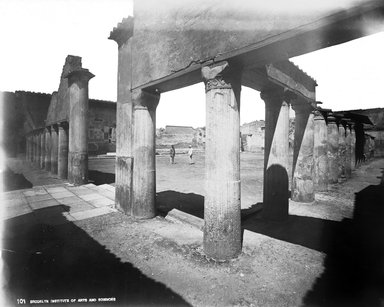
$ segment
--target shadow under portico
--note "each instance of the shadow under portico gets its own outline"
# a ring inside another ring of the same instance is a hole
[[[143,274],[130,263],[122,261],[92,238],[83,230],[65,219],[63,214],[69,210],[68,206],[61,205],[38,210],[31,213],[10,219],[4,222],[2,259],[4,264],[4,288],[7,301],[12,306],[17,304],[16,298],[24,298],[29,303],[29,299],[96,298],[106,298],[115,297],[116,301],[112,302],[112,306],[142,305],[146,306],[151,305],[189,306],[189,304],[178,295],[161,283],[157,282]],[[55,223],[52,225],[44,222],[44,220]],[[100,302],[92,305],[99,306]]]

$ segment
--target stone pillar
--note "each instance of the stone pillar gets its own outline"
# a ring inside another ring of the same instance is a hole
[[[37,167],[40,167],[40,162],[41,146],[41,135],[39,131],[36,131],[36,150],[35,163]]]
[[[338,161],[339,135],[335,117],[331,113],[326,120],[328,120],[327,131],[327,141],[328,145],[327,147],[328,167],[328,183],[333,184],[338,183]]]
[[[206,99],[206,127],[205,170],[205,185],[204,218],[205,222],[204,231],[204,251],[208,256],[218,260],[224,260],[237,257],[241,251],[241,225],[240,212],[241,208],[240,169],[240,145],[239,141],[240,125],[240,102],[241,80],[241,71],[229,66],[228,62],[223,62],[202,68],[202,76],[205,83]]]
[[[67,179],[68,173],[68,139],[69,141],[68,134],[68,123],[64,122],[58,125],[58,177],[61,179]]]
[[[314,202],[313,169],[313,160],[314,138],[314,115],[312,112],[312,106],[308,103],[302,103],[293,105],[292,106],[296,114],[295,119],[294,152],[293,168],[294,168],[292,181],[291,196],[292,200],[299,202]]]
[[[50,170],[52,174],[58,174],[58,125],[56,124],[51,126],[51,149],[50,154],[51,166]]]
[[[347,122],[345,129],[346,131],[346,137],[345,142],[346,142],[345,161],[345,172],[346,178],[351,178],[351,171],[352,173],[351,166],[351,139],[350,122]]]
[[[26,143],[26,153],[25,160],[28,161],[29,161],[29,136],[27,136],[25,137]]]
[[[356,168],[356,139],[355,126],[354,122],[351,122],[351,128],[350,126],[351,134],[351,171],[354,171]]]
[[[345,129],[342,123],[340,121],[339,128],[339,141],[338,160],[339,160],[338,167],[339,171],[338,174],[339,182],[345,181],[346,179],[346,173],[345,169],[346,161],[346,144]]]
[[[288,173],[289,155],[289,104],[284,96],[284,91],[280,88],[276,88],[278,89],[261,92],[261,97],[265,103],[265,125],[264,168],[263,203],[263,218],[277,220],[283,220],[288,217],[289,197],[289,177]]]
[[[135,90],[132,94],[134,109],[134,123],[133,154],[134,158],[133,169],[133,185],[132,189],[133,197],[132,208],[131,212],[134,217],[141,219],[153,218],[156,213],[155,207],[156,187],[155,143],[156,127],[156,108],[159,101],[160,95],[146,92],[139,90]]]
[[[45,130],[45,153],[46,151],[45,158],[45,169],[46,171],[50,171],[51,167],[51,129],[50,127],[46,127]]]
[[[314,118],[314,154],[313,158],[314,162],[314,187],[315,191],[327,191],[328,177],[328,159],[327,152],[328,154],[327,137],[327,127],[326,122],[323,116],[319,111],[315,111]]]
[[[45,168],[45,132],[43,128],[40,133],[40,168],[43,169]]]
[[[82,68],[71,72],[64,77],[68,79],[69,91],[70,108],[69,121],[69,140],[68,175],[68,182],[76,185],[80,185],[88,182],[88,102],[88,84],[90,79],[95,76],[87,70]]]
[[[133,138],[133,106],[131,96],[131,91],[132,56],[131,52],[132,46],[130,38],[133,36],[133,19],[130,17],[123,20],[110,34],[109,39],[116,41],[118,48],[118,73],[116,125],[116,154],[115,177],[115,206],[118,210],[123,212],[128,215],[132,215],[132,192],[133,152],[133,148],[132,144]]]
[[[31,160],[34,164],[35,161],[36,153],[36,136],[33,130],[31,133],[31,137],[32,155]]]

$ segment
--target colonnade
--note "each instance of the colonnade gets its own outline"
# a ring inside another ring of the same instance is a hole
[[[310,202],[314,201],[315,191],[326,191],[329,183],[336,183],[350,176],[355,163],[354,152],[354,124],[346,119],[336,119],[330,114],[326,115],[315,103],[300,99],[288,89],[270,83],[260,94],[265,103],[265,139],[263,209],[264,219],[282,220],[288,217],[289,196],[295,201]],[[239,131],[240,125],[240,99],[242,67],[228,61],[223,61],[202,67],[201,77],[205,84],[206,100],[205,194],[204,209],[204,252],[210,257],[221,260],[234,258],[241,252],[240,155]],[[155,133],[156,121],[156,109],[161,95],[156,89],[150,92],[139,88],[133,89],[132,74],[132,48],[133,22],[131,18],[127,18],[112,31],[109,38],[117,42],[118,48],[117,144],[116,157],[116,208],[127,214],[140,219],[155,217],[156,201]],[[292,174],[289,170],[289,104],[296,113],[294,155]],[[289,192],[289,179],[292,175],[292,186]]]
[[[76,185],[80,185],[88,182],[88,81],[95,76],[87,70],[82,68],[71,72],[65,77],[68,78],[69,106],[69,120],[53,123],[32,131],[26,136],[26,160],[32,163],[37,167],[49,172],[53,175],[61,179],[68,179],[68,182]]]

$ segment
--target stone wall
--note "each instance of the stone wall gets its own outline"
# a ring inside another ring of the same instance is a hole
[[[157,129],[156,134],[156,147],[160,149],[169,147],[173,145],[177,148],[184,148],[190,146],[196,147],[203,148],[205,143],[205,128],[195,128],[188,126],[166,126],[166,128]]]

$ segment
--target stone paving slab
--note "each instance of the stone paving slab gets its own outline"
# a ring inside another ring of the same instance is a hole
[[[61,192],[49,193],[51,194],[53,198],[58,199],[66,198],[69,197],[74,196],[76,195],[67,190]]]
[[[28,219],[37,222],[53,225],[57,225],[73,221],[80,220],[110,213],[117,211],[113,208],[114,200],[110,198],[115,194],[105,185],[99,189],[95,184],[88,184],[84,186],[74,186],[67,183],[60,183],[58,184],[46,185],[23,190],[0,193],[0,198],[4,205],[4,210],[3,219],[23,224],[23,215],[29,214]],[[100,192],[109,196],[102,195]]]
[[[78,212],[72,214],[70,215],[76,219],[74,220],[82,220],[98,216],[115,212],[117,212],[117,210],[113,208],[105,207],[100,207],[102,208],[97,208],[95,209]]]
[[[54,206],[58,206],[60,205],[58,201],[52,198],[53,199],[42,200],[42,201],[30,203],[30,205],[32,208],[32,209],[36,210],[40,209]]]

